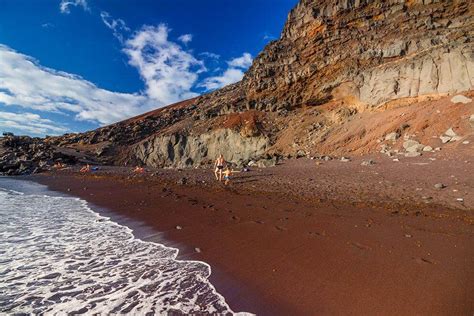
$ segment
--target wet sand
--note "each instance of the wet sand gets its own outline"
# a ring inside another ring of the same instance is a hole
[[[132,176],[128,168],[106,167],[94,174],[81,175],[73,170],[53,172],[29,178],[47,185],[52,189],[80,197],[117,215],[115,220],[131,226],[138,237],[163,243],[180,249],[180,258],[201,260],[210,264],[213,270],[211,281],[235,311],[245,311],[265,315],[324,315],[331,314],[380,315],[420,314],[431,315],[471,315],[474,309],[474,171],[471,156],[439,157],[433,161],[428,156],[404,160],[398,163],[376,156],[374,166],[361,166],[362,157],[347,163],[333,161],[320,164],[308,159],[289,161],[275,167],[237,174],[228,188],[215,181],[211,170],[149,170],[146,175]],[[448,186],[437,191],[433,185],[440,182]]]

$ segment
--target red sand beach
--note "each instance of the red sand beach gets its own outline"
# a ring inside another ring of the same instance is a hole
[[[201,260],[210,264],[213,270],[211,281],[225,298],[234,311],[244,311],[265,315],[323,315],[332,314],[377,315],[471,315],[474,311],[474,174],[472,157],[461,153],[454,158],[437,153],[430,159],[426,156],[394,162],[386,157],[372,156],[376,163],[371,166],[361,166],[362,157],[349,162],[333,161],[320,163],[307,159],[286,161],[275,167],[237,174],[228,188],[215,181],[211,170],[150,170],[144,175],[132,175],[129,168],[106,167],[97,173],[82,175],[74,171],[58,171],[29,178],[47,185],[52,189],[83,198],[120,216],[122,221],[127,218],[142,222],[143,226],[133,227],[137,236],[145,238],[150,226],[158,234],[145,239],[155,240],[180,249],[180,258]],[[433,186],[441,182],[447,187],[439,190]]]

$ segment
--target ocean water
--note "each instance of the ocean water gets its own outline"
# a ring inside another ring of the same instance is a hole
[[[20,313],[53,315],[96,314],[102,315],[117,314],[149,315],[202,313],[235,314],[208,280],[211,271],[210,266],[202,262],[177,260],[178,249],[136,239],[129,228],[117,224],[91,210],[84,200],[66,196],[57,196],[38,185],[29,182],[0,178],[0,314],[11,314]]]

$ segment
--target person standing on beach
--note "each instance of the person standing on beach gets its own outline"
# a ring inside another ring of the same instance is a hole
[[[215,167],[215,171],[214,171],[216,179],[217,180],[222,181],[223,170],[224,168],[225,160],[222,154],[220,154],[218,158],[216,160],[214,165]]]

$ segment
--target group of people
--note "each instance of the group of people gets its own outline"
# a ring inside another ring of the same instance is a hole
[[[214,173],[217,181],[224,181],[224,184],[227,185],[230,183],[231,178],[234,173],[237,173],[241,171],[236,171],[230,168],[229,165],[221,153],[215,161],[214,166]],[[80,173],[86,173],[98,170],[97,166],[94,168],[87,164],[80,169]],[[146,170],[140,166],[136,166],[132,172],[136,174],[143,174]]]
[[[215,161],[214,166],[215,170],[214,172],[216,179],[216,180],[221,181],[224,179],[224,185],[228,185],[230,181],[233,174],[239,172],[230,168],[225,160],[223,155],[221,153]]]

